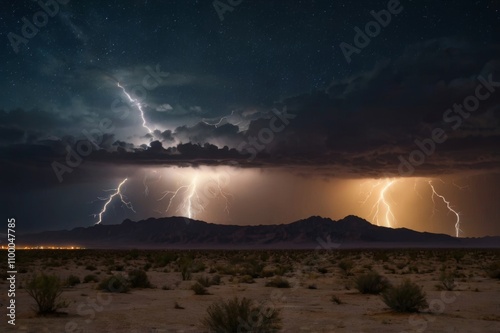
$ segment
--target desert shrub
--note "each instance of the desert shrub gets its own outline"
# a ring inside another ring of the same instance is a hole
[[[205,287],[209,287],[212,285],[219,284],[220,282],[220,276],[216,275],[212,278],[209,278],[211,277],[205,275],[201,275],[196,278],[196,282],[197,282],[203,286]]]
[[[65,283],[67,287],[68,286],[72,287],[76,285],[81,283],[79,276],[71,275],[66,279]]]
[[[215,268],[218,273],[226,275],[236,275],[236,271],[235,266],[227,265],[217,265]]]
[[[488,274],[491,278],[500,279],[500,263],[494,263],[488,266],[487,271]]]
[[[455,275],[456,274],[443,271],[440,275],[439,281],[441,282],[437,287],[438,290],[443,290],[452,291],[454,290],[456,286],[455,281]]]
[[[95,266],[91,265],[88,265],[84,268],[87,270],[93,271],[97,269]]]
[[[395,311],[400,312],[417,312],[422,309],[426,308],[428,306],[425,293],[422,291],[421,287],[407,279],[400,284],[396,286],[390,287],[382,294],[382,298],[385,304]]]
[[[318,272],[322,274],[326,274],[328,272],[327,268],[323,267],[320,267],[316,270],[318,270]]]
[[[131,287],[134,288],[151,288],[152,286],[147,275],[145,271],[138,269],[134,269],[128,273],[129,281]]]
[[[193,261],[191,265],[191,271],[192,273],[196,273],[205,271],[206,267],[204,263],[201,261]]]
[[[109,277],[101,281],[102,282],[98,285],[98,289],[110,292],[117,293],[125,293],[129,291],[130,287],[129,283],[128,282],[125,278],[125,277],[119,274],[117,274]]]
[[[139,250],[137,249],[131,249],[129,253],[130,258],[133,259],[138,259],[139,255]]]
[[[338,266],[346,276],[348,276],[352,274],[353,273],[351,273],[354,266],[354,263],[350,260],[343,260],[339,262]]]
[[[374,271],[370,271],[370,272],[360,275],[355,279],[355,285],[359,292],[363,294],[378,294],[382,292],[390,286],[389,281],[385,277]]]
[[[157,267],[164,267],[166,266],[177,259],[177,257],[174,253],[168,252],[160,255],[155,258],[155,263]]]
[[[213,303],[207,308],[207,315],[202,321],[203,326],[211,332],[221,333],[244,332],[253,332],[257,333],[272,332],[278,332],[281,328],[281,315],[279,309],[271,308],[256,304],[252,300],[245,298],[239,299],[236,297],[226,301],[221,300]]]
[[[339,304],[339,305],[343,303],[342,302],[338,296],[336,295],[332,295],[331,297],[331,301],[334,303]]]
[[[465,257],[465,252],[464,252],[461,250],[455,250],[454,252],[453,250],[452,256],[455,260],[457,264]]]
[[[83,280],[84,283],[94,282],[98,282],[99,280],[97,276],[92,274],[88,274],[90,275],[86,275]]]
[[[238,282],[239,283],[243,283],[250,284],[255,282],[252,276],[250,275],[246,275],[239,277]]]
[[[261,277],[265,278],[266,277],[271,277],[275,275],[275,274],[274,270],[267,269],[263,269],[261,273]]]
[[[221,279],[220,275],[215,274],[217,275],[212,276],[211,283],[210,281],[211,285],[219,285],[221,283]]]
[[[389,259],[386,252],[384,251],[378,250],[380,251],[375,251],[373,255],[373,259],[377,261],[387,262]]]
[[[191,258],[187,257],[183,257],[185,258],[181,258],[178,264],[179,265],[179,269],[181,272],[182,281],[191,280],[193,270],[192,269],[193,262]]]
[[[278,265],[278,267],[274,270],[275,275],[279,275],[282,276],[289,272],[291,272],[293,271],[293,267],[290,265]]]
[[[206,276],[201,276],[196,279],[196,280],[198,283],[205,287],[210,287],[211,285],[211,280]]]
[[[191,286],[191,290],[193,290],[196,295],[209,295],[209,294],[206,288],[202,285],[197,282]]]
[[[124,271],[125,266],[122,264],[118,264],[114,266],[114,270],[117,271]]]
[[[265,286],[267,287],[286,288],[290,288],[290,286],[289,282],[285,278],[278,276],[267,282]]]
[[[45,314],[55,313],[58,309],[67,307],[69,305],[60,299],[60,296],[62,292],[62,283],[58,276],[48,275],[42,273],[42,274],[33,276],[26,284],[25,289],[28,294],[35,300],[37,313],[42,315]]]
[[[259,263],[254,260],[250,260],[252,261],[245,263],[241,269],[240,273],[243,275],[248,275],[252,277],[253,278],[257,278],[262,276],[262,273],[264,266],[262,263]]]

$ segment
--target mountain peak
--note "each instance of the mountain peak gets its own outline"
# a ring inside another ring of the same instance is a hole
[[[215,248],[233,249],[250,248],[275,249],[279,248],[288,249],[313,249],[327,242],[333,241],[347,248],[392,247],[462,247],[472,243],[477,247],[498,247],[500,238],[486,239],[460,239],[441,234],[423,233],[403,228],[395,229],[377,226],[357,216],[349,215],[337,221],[319,216],[314,216],[288,224],[272,225],[249,225],[245,226],[214,224],[178,216],[159,218],[151,218],[135,222],[128,218],[118,225],[98,225],[86,228],[76,228],[70,231],[50,231],[37,234],[22,235],[23,245],[55,245],[78,246],[90,248]]]

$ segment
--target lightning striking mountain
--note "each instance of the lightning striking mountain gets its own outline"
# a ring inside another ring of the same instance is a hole
[[[435,205],[435,203],[434,198],[437,197],[441,199],[445,204],[448,211],[454,214],[456,218],[455,225],[455,231],[456,237],[459,237],[460,232],[463,232],[460,228],[460,213],[455,210],[451,205],[449,201],[442,195],[438,193],[437,192],[431,181],[429,179],[428,183],[431,188],[432,192],[432,200]]]
[[[106,201],[102,209],[99,213],[94,215],[94,216],[98,216],[98,220],[95,224],[100,224],[102,221],[103,214],[105,213],[109,204],[110,204],[114,197],[119,196],[122,203],[128,208],[134,212],[135,212],[134,208],[130,202],[126,201],[126,198],[121,191],[122,186],[123,186],[128,179],[129,178],[125,178],[118,186],[116,189],[112,189],[106,190],[104,191],[113,191],[114,193],[107,198],[99,198],[99,200],[101,200]]]

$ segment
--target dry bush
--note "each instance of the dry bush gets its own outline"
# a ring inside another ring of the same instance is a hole
[[[385,304],[395,311],[400,312],[416,312],[427,307],[426,294],[422,291],[421,287],[407,279],[400,284],[389,288],[382,294],[382,298]]]
[[[33,276],[27,283],[25,287],[26,292],[35,300],[37,306],[36,309],[38,314],[43,315],[57,312],[57,310],[68,306],[68,304],[60,299],[60,296],[62,292],[62,284],[60,278],[54,275],[47,275],[43,273],[42,274]]]
[[[245,332],[263,333],[266,332],[277,332],[281,329],[282,323],[281,315],[279,309],[269,308],[259,304],[255,304],[252,300],[245,298],[240,300],[236,297],[227,301],[221,300],[211,304],[207,310],[207,316],[202,321],[203,326],[211,332],[222,333]]]

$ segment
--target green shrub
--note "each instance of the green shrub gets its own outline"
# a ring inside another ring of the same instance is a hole
[[[150,288],[153,286],[150,282],[146,272],[142,270],[138,269],[134,269],[128,273],[130,286],[132,288]]]
[[[92,274],[88,274],[90,275],[86,275],[83,280],[84,283],[94,282],[98,282],[99,280],[97,276]]]
[[[205,271],[206,267],[204,263],[200,261],[193,261],[191,265],[191,271],[192,273],[196,273]]]
[[[129,283],[128,282],[125,278],[125,277],[119,274],[118,275],[114,275],[109,277],[105,279],[98,285],[98,289],[103,290],[110,292],[117,293],[125,293],[129,291],[130,287]]]
[[[211,280],[206,276],[199,276],[196,281],[201,285],[205,287],[209,287],[211,284]]]
[[[69,305],[60,299],[60,296],[62,292],[62,283],[58,276],[42,274],[40,275],[34,275],[26,284],[25,289],[28,294],[35,300],[37,313],[42,315],[45,314],[55,313],[58,309],[67,307]]]
[[[267,282],[265,286],[267,287],[286,288],[290,288],[290,285],[287,279],[277,276],[271,280]]]
[[[425,293],[422,291],[421,287],[407,279],[397,286],[391,287],[386,290],[382,295],[383,302],[392,309],[398,312],[417,312],[422,309],[426,308],[428,306]]]
[[[374,271],[370,271],[370,272],[360,275],[355,279],[355,285],[359,292],[363,294],[378,294],[382,292],[390,286],[389,281],[384,277],[378,273]]]
[[[193,290],[196,295],[209,295],[209,294],[206,288],[202,285],[197,282],[191,286],[191,290]]]
[[[156,257],[155,262],[157,267],[163,267],[167,266],[170,262],[175,261],[177,257],[174,253],[167,252]]]
[[[441,272],[439,280],[442,283],[437,286],[438,291],[439,290],[443,290],[452,291],[454,290],[456,286],[455,281],[455,274],[453,273],[449,273],[445,271]]]
[[[212,303],[207,309],[207,315],[202,321],[203,326],[210,332],[221,333],[246,332],[264,333],[265,332],[278,332],[281,328],[281,315],[279,309],[269,308],[262,305],[256,305],[252,300],[245,298],[240,300],[236,297],[227,301],[222,300]]]
[[[80,279],[79,277],[74,275],[70,275],[66,280],[66,285],[72,287],[76,285],[81,283]]]
[[[181,272],[182,281],[191,280],[193,270],[192,269],[193,262],[191,258],[187,257],[183,257],[185,258],[181,258],[178,265]]]
[[[354,264],[352,261],[348,260],[341,260],[343,261],[339,262],[338,266],[346,276],[348,276],[352,274],[352,270],[354,266]]]

